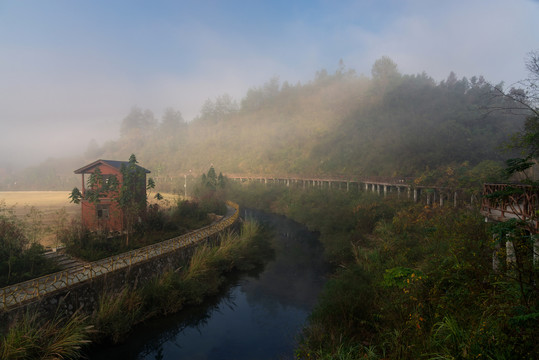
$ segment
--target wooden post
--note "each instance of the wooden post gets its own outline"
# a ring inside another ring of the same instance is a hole
[[[85,184],[84,173],[82,173],[82,187],[81,187],[83,198],[85,194]]]

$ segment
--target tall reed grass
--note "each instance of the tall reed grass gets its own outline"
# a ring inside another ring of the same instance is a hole
[[[86,317],[76,313],[72,316],[67,318],[57,313],[52,320],[42,321],[36,313],[26,313],[22,318],[11,326],[7,333],[2,339],[0,343],[0,358],[4,360],[27,359],[79,359],[83,353],[83,347],[88,344],[92,327],[88,325]]]
[[[138,320],[141,313],[143,302],[139,292],[126,287],[120,293],[106,292],[101,295],[99,299],[98,311],[94,316],[94,321],[96,328],[102,335],[106,335],[111,341],[115,343],[119,342],[122,338],[132,327]]]
[[[229,232],[222,235],[217,245],[213,246],[206,244],[197,247],[187,266],[179,271],[168,271],[137,289],[125,288],[118,294],[107,293],[102,295],[99,302],[99,308],[93,321],[101,339],[105,339],[114,343],[121,341],[136,323],[152,317],[176,312],[189,305],[201,303],[206,297],[217,294],[226,281],[226,274],[235,271],[250,270],[257,265],[263,264],[272,253],[260,227],[256,223],[246,222],[243,226],[241,233]]]

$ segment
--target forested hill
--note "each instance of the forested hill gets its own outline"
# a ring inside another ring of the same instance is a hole
[[[259,87],[250,89],[242,100],[237,102],[226,94],[206,102],[197,118],[186,124],[179,111],[168,109],[162,119],[156,119],[151,111],[134,108],[123,120],[119,139],[102,145],[91,144],[82,158],[69,160],[50,160],[43,165],[1,178],[2,188],[37,189],[69,188],[81,181],[71,174],[74,169],[99,158],[125,160],[134,152],[142,165],[152,171],[154,176],[183,174],[187,172],[200,173],[213,164],[223,173],[297,175],[344,174],[396,176],[417,176],[426,170],[462,164],[472,167],[486,160],[502,161],[507,155],[499,150],[510,134],[520,130],[524,119],[493,109],[507,106],[494,88],[481,77],[458,78],[452,72],[445,81],[437,83],[425,73],[418,75],[399,74],[396,63],[387,58],[381,58],[373,65],[371,77],[361,76],[343,66],[331,74],[322,69],[310,83],[292,85],[274,78]]]

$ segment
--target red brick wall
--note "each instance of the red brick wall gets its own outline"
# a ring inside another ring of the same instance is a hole
[[[81,201],[82,223],[84,227],[92,230],[103,229],[114,231],[119,231],[123,230],[123,214],[117,203],[110,198],[115,194],[111,194],[106,198],[102,198],[99,204],[94,204],[85,200]],[[103,175],[116,175],[121,186],[122,177],[120,172],[113,167],[102,164],[98,166]],[[101,217],[98,217],[98,208],[99,208]]]

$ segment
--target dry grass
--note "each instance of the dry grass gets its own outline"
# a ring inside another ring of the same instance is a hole
[[[56,238],[51,229],[53,227],[58,216],[57,212],[65,208],[65,215],[67,216],[68,222],[80,216],[80,205],[73,204],[69,202],[70,191],[0,191],[0,201],[3,200],[8,207],[14,207],[15,215],[23,220],[25,220],[33,206],[42,216],[41,220],[44,232],[38,241],[46,247],[52,247],[57,246]],[[166,207],[175,204],[177,200],[177,195],[171,194],[161,194],[165,198],[159,203]],[[154,203],[153,195],[149,202]]]
[[[21,217],[27,214],[32,206],[33,206],[43,213],[44,220],[56,211],[64,207],[65,207],[68,214],[75,215],[80,211],[80,205],[73,204],[69,202],[69,192],[65,191],[0,191],[0,200],[4,200],[9,207],[14,206],[16,215]]]

